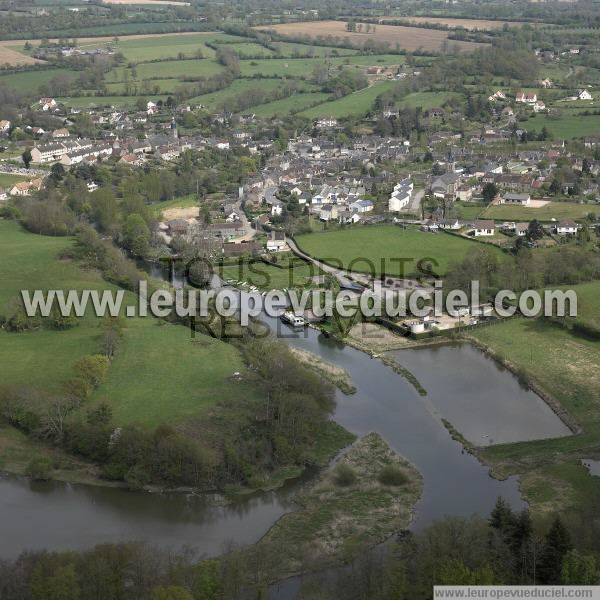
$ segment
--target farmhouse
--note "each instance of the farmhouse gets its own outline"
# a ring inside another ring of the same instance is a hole
[[[577,97],[578,100],[591,100],[594,98],[588,90],[582,89],[584,90],[579,90]]]
[[[0,133],[6,133],[10,130],[11,124],[12,123],[8,120],[0,120]]]
[[[486,236],[490,236],[494,235],[495,231],[495,225],[494,221],[490,220],[476,220],[473,225],[473,232],[475,237]]]

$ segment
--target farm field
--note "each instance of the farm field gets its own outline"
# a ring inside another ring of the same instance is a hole
[[[354,116],[360,116],[368,112],[372,107],[377,97],[382,93],[390,89],[395,85],[395,81],[382,81],[376,83],[371,86],[355,92],[341,98],[312,107],[299,113],[302,116],[309,118],[331,117],[338,118]]]
[[[253,107],[243,112],[248,113],[252,113],[261,118],[270,118],[278,116],[284,116],[292,113],[299,112],[313,105],[324,102],[328,99],[329,95],[321,92],[310,92],[306,93],[299,93],[289,97]]]
[[[135,68],[135,77],[130,69],[123,68],[113,69],[106,80],[116,82],[125,81],[127,77],[131,81],[135,80],[140,81],[163,78],[174,78],[186,76],[191,77],[207,77],[223,71],[223,67],[213,60],[207,59],[189,59],[185,60],[167,60],[158,62],[144,63],[137,64]]]
[[[290,42],[272,42],[272,46],[276,48],[276,53],[283,56],[292,57],[296,55],[304,55],[308,54],[314,57],[339,56],[350,56],[355,55],[359,52],[357,49],[343,48],[334,48],[326,46],[313,45]]]
[[[401,20],[414,23],[423,24],[429,23],[441,25],[445,25],[452,28],[462,28],[470,30],[490,30],[503,28],[505,24],[514,27],[521,27],[523,22],[514,21],[470,19],[462,18],[440,17],[400,16],[385,16],[379,18],[383,22],[388,21]]]
[[[175,0],[103,0],[108,4],[121,4],[144,5],[162,5],[185,6],[189,6],[191,3]]]
[[[507,359],[521,371],[534,379],[539,386],[559,402],[583,428],[583,433],[566,437],[490,447],[482,451],[483,458],[494,466],[496,472],[502,474],[521,473],[521,488],[527,500],[538,510],[578,506],[589,498],[590,494],[598,492],[598,479],[589,476],[578,460],[597,450],[600,439],[600,381],[597,366],[600,360],[600,342],[588,340],[574,335],[561,327],[535,319],[516,318],[496,326],[479,329],[472,332],[473,337]],[[548,456],[553,457],[552,463],[548,465]]]
[[[163,324],[155,318],[124,318],[125,329],[120,347],[109,369],[107,380],[91,399],[109,401],[119,422],[134,422],[149,425],[165,422],[177,422],[199,412],[218,398],[240,397],[240,385],[244,387],[243,395],[254,393],[250,386],[231,383],[228,378],[234,370],[245,372],[239,355],[233,347],[217,340],[196,336],[197,343],[191,342],[189,331],[183,326]],[[64,381],[73,376],[73,364],[84,355],[98,353],[100,348],[100,320],[88,310],[77,327],[60,331],[43,329],[25,333],[10,333],[0,330],[0,359],[3,365],[3,385],[21,385],[25,380],[28,387],[52,394],[60,392]],[[17,296],[21,289],[116,290],[115,286],[108,284],[94,270],[82,270],[72,261],[59,259],[60,254],[72,247],[72,239],[33,235],[23,230],[14,222],[0,221],[0,249],[5,260],[0,263],[0,277],[5,284],[0,291],[0,312],[5,313],[8,302]],[[136,303],[134,295],[126,292],[124,304]],[[136,373],[144,373],[144,377],[131,377],[131,367],[134,363]],[[179,373],[177,377],[166,377],[175,372]],[[43,402],[43,393],[38,401]]]
[[[310,77],[317,65],[325,65],[332,69],[352,68],[363,69],[368,66],[374,65],[385,66],[400,65],[404,63],[404,57],[397,55],[374,55],[368,56],[334,57],[326,60],[317,58],[313,59],[300,58],[256,60],[241,60],[240,67],[242,76],[250,77],[256,75],[271,77]]]
[[[11,46],[0,44],[0,66],[24,66],[37,64],[43,62],[20,51],[19,46],[11,44]]]
[[[255,90],[262,92],[272,92],[286,85],[286,81],[279,79],[235,79],[230,86],[225,89],[195,97],[188,101],[193,104],[201,104],[209,110],[216,110],[229,103],[233,102],[242,94],[246,94],[250,91]],[[313,87],[304,83],[306,91],[312,91]]]
[[[449,99],[459,97],[459,94],[448,92],[416,92],[407,95],[398,102],[397,105],[404,108],[411,108],[420,107],[424,110],[432,108],[440,107]]]
[[[404,229],[390,225],[381,226],[361,226],[354,228],[335,231],[300,235],[295,238],[300,248],[312,256],[328,261],[341,261],[344,267],[359,271],[368,272],[372,270],[378,274],[384,272],[390,275],[416,275],[418,260],[429,258],[438,262],[438,266],[433,270],[443,276],[451,262],[462,260],[470,250],[476,247],[475,242],[459,237],[441,233],[437,234],[428,233],[415,229]],[[404,267],[401,266],[400,259],[405,261]],[[498,248],[498,256],[502,253]]]
[[[447,41],[452,46],[456,45],[462,51],[470,51],[482,46],[480,44],[452,40],[448,40],[448,33],[442,30],[388,25],[376,25],[376,33],[347,32],[346,23],[341,21],[314,21],[312,22],[301,22],[255,27],[261,30],[272,30],[281,36],[317,38],[331,36],[343,39],[358,47],[362,47],[367,41],[374,41],[380,43],[388,43],[391,48],[396,47],[410,51],[421,50],[432,52],[439,52]]]
[[[76,72],[68,69],[60,68],[50,68],[41,70],[17,72],[18,73],[0,74],[0,83],[4,83],[15,89],[25,93],[37,93],[40,87],[55,77],[61,75],[65,75],[74,78],[76,77]]]
[[[564,202],[552,202],[540,208],[533,208],[503,205],[490,206],[481,214],[481,218],[485,218],[499,220],[528,221],[535,219],[542,221],[550,221],[553,219],[578,219],[583,218],[590,213],[595,213],[600,214],[600,206],[589,204],[580,204]]]
[[[583,115],[566,113],[557,118],[546,115],[542,115],[538,114],[524,122],[522,126],[527,130],[539,132],[545,127],[555,139],[571,139],[584,137],[591,134],[592,132],[600,130],[600,115],[591,115],[587,116]]]

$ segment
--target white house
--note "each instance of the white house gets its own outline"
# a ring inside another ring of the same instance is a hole
[[[589,91],[585,89],[578,91],[577,99],[580,100],[591,100],[594,98],[593,97]]]
[[[578,225],[574,221],[570,220],[564,220],[559,222],[556,226],[556,233],[559,235],[573,235],[577,234],[578,229]]]
[[[488,97],[488,101],[505,100],[506,96],[504,92],[500,90],[498,90],[493,94]]]
[[[0,120],[0,133],[6,133],[10,130],[11,124],[12,123],[8,120]]]
[[[374,207],[373,201],[367,200],[357,200],[349,205],[350,210],[360,214],[372,211]]]
[[[285,238],[285,233],[280,231],[271,231],[271,235],[267,242],[267,250],[275,252],[284,250],[288,247]]]
[[[395,185],[388,203],[388,208],[390,212],[401,212],[409,203],[414,186],[409,176],[399,183]]]
[[[517,94],[515,99],[517,103],[535,104],[537,101],[537,94],[534,92],[529,92],[519,91]]]
[[[57,102],[52,98],[40,98],[39,103],[40,106],[43,111],[47,111],[52,109],[56,107],[57,106]]]
[[[494,221],[490,220],[476,220],[473,225],[473,231],[475,237],[486,236],[490,236],[494,235],[495,231],[495,225]]]
[[[280,200],[275,200],[271,205],[271,215],[274,216],[279,216],[282,214],[283,208],[283,204]]]

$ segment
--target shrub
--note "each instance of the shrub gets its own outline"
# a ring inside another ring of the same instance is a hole
[[[356,479],[356,474],[354,470],[348,465],[344,463],[340,463],[335,467],[334,474],[334,479],[335,483],[339,486],[346,487],[351,485],[355,483]]]
[[[390,464],[383,467],[378,475],[378,479],[381,484],[388,486],[400,486],[405,484],[408,480],[406,474],[396,465]]]
[[[43,457],[39,457],[31,460],[28,465],[25,472],[27,476],[36,481],[45,481],[50,479],[50,474],[53,469],[53,463],[49,458]]]
[[[108,370],[109,362],[107,357],[102,355],[92,355],[88,356],[85,356],[75,363],[75,369],[81,378],[94,388],[99,386],[104,380]]]

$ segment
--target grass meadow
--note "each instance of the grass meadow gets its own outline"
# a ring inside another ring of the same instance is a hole
[[[470,250],[474,248],[476,243],[467,239],[443,233],[429,233],[414,229],[404,229],[390,225],[381,226],[362,226],[326,232],[300,235],[295,238],[300,248],[312,256],[329,262],[340,261],[343,267],[366,272],[373,270],[377,274],[384,272],[390,275],[413,275],[417,273],[417,262],[423,259],[434,259],[439,265],[433,267],[435,272],[443,276],[451,262],[462,260]],[[403,266],[397,259],[404,259]]]

